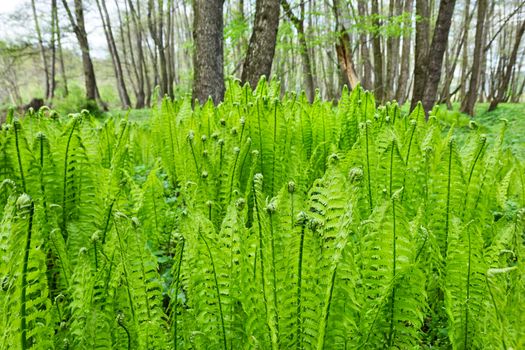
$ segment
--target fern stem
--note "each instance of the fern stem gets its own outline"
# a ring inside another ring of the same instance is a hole
[[[230,179],[230,183],[229,198],[228,203],[230,203],[232,198],[233,190],[233,185],[235,176],[235,172],[237,167],[237,164],[240,153],[240,150],[239,153],[237,153],[235,157],[234,164]]]
[[[279,318],[278,313],[277,284],[276,266],[275,259],[275,246],[274,231],[273,216],[271,212],[269,214],[270,223],[270,227],[272,256],[273,291],[275,313],[274,317],[274,321],[276,324],[276,328],[277,336],[279,333]]]
[[[180,258],[178,259],[178,263],[176,276],[175,283],[175,297],[174,306],[172,311],[174,315],[173,325],[174,331],[173,339],[174,345],[174,350],[177,350],[177,327],[178,317],[177,313],[178,293],[180,278],[181,268],[184,250],[185,245],[185,241],[186,240],[182,239],[180,245],[181,245],[180,252]]]
[[[264,174],[263,163],[263,154],[264,150],[262,132],[261,120],[259,104],[259,100],[258,99],[256,103],[257,107],[257,111],[258,127],[259,138],[260,156],[260,170],[261,174]]]
[[[500,324],[501,332],[502,348],[505,349],[509,349],[506,344],[504,334],[504,329],[503,320],[500,311],[498,307],[489,281],[488,274],[485,274],[485,278],[488,290],[491,297],[491,299],[493,306],[494,306],[497,317]]]
[[[102,244],[104,244],[105,243],[108,230],[111,217],[111,214],[113,206],[116,200],[116,198],[114,198],[110,204],[107,215],[105,224],[104,229],[102,233]]]
[[[270,339],[272,339],[272,346],[277,345],[273,343],[274,337],[274,333],[272,328],[269,322],[268,323],[269,318],[268,305],[268,299],[266,293],[266,285],[264,264],[263,239],[263,231],[261,223],[261,219],[260,210],[258,203],[258,198],[257,192],[255,186],[255,179],[253,183],[254,209],[256,213],[257,219],[259,238],[258,250],[259,254],[255,254],[255,259],[257,259],[257,256],[260,255],[261,280],[262,286],[262,292],[264,301],[266,317],[267,322],[268,330],[270,334]],[[254,264],[254,275],[256,272],[256,261]]]
[[[227,348],[227,344],[225,326],[222,305],[218,281],[216,269],[212,253],[207,241],[202,234],[200,226],[197,232],[205,244],[210,258],[214,279],[218,302],[221,322],[223,343],[223,348],[226,350]]]
[[[302,288],[302,270],[303,258],[304,242],[305,228],[305,224],[306,223],[302,222],[301,227],[301,232],[299,250],[298,264],[297,283],[297,324],[296,335],[297,339],[296,348],[298,350],[302,349],[302,343],[301,345],[302,335],[302,321],[301,317],[302,309],[301,311]]]
[[[373,202],[371,184],[370,163],[369,153],[368,128],[368,124],[366,118],[366,114],[365,116],[365,129],[366,151],[366,156],[367,174],[368,192],[370,208],[370,212],[374,211],[373,210]],[[366,110],[366,106],[367,100],[365,97],[365,112]]]
[[[28,268],[29,256],[31,244],[34,210],[34,203],[32,199],[30,199],[29,208],[29,218],[24,256],[23,264],[22,269],[21,292],[20,303],[21,331],[21,349],[24,350],[28,348],[27,335],[27,313],[26,309],[27,287],[27,282]]]
[[[469,195],[469,189],[471,181],[474,171],[476,165],[483,151],[484,147],[486,143],[486,138],[483,138],[481,142],[482,142],[481,146],[478,151],[471,167],[467,184],[463,209],[463,212],[466,208],[466,207]]]
[[[465,334],[464,343],[464,349],[468,349],[467,345],[468,343],[468,325],[469,311],[470,289],[471,262],[471,239],[470,230],[467,226],[468,248],[468,255],[467,276],[466,291],[465,314],[465,321],[464,330]]]
[[[275,175],[276,155],[277,135],[277,102],[275,102],[274,115],[273,146],[273,157],[272,164],[271,193],[272,197],[274,195],[275,185]]]
[[[403,179],[403,187],[405,187],[406,181],[406,174],[408,170],[409,172],[409,162],[413,138],[417,124],[418,123],[413,123],[412,128],[412,129],[408,145],[407,153],[405,163],[405,173]],[[405,191],[404,190],[401,194],[401,202],[403,203]]]
[[[75,117],[73,124],[70,131],[66,145],[66,148],[64,162],[63,187],[62,213],[62,219],[61,226],[63,235],[65,240],[67,239],[67,230],[66,232],[67,216],[66,204],[67,196],[67,183],[68,167],[69,153],[69,149],[71,142],[79,117]]]
[[[27,192],[26,188],[26,184],[24,174],[22,163],[22,159],[19,144],[19,138],[18,131],[21,127],[19,122],[15,120],[14,124],[15,142],[15,144],[17,153],[17,157],[19,168],[22,183],[23,191]]]
[[[392,274],[392,280],[394,283],[392,287],[391,303],[390,308],[390,323],[389,338],[388,336],[389,342],[389,346],[391,347],[393,346],[394,328],[394,322],[395,300],[396,290],[395,286],[396,270],[396,257],[397,253],[396,248],[397,248],[396,243],[397,238],[396,235],[396,217],[395,204],[395,200],[396,199],[392,198],[392,204],[393,226],[393,235],[392,240],[393,248],[392,267],[393,265]]]
[[[444,253],[444,257],[446,257],[447,253],[448,244],[449,222],[450,203],[451,181],[452,160],[453,146],[453,141],[452,139],[449,143],[449,156],[448,167],[447,190],[446,212],[445,227],[445,232]]]
[[[127,337],[127,349],[130,350],[131,350],[131,335],[129,331],[125,325],[124,325],[123,321],[119,319],[117,322],[120,327],[123,328],[126,333]]]
[[[333,293],[335,285],[336,275],[337,269],[337,265],[333,267],[329,290],[322,314],[321,322],[320,327],[320,334],[318,340],[317,350],[322,350],[326,347],[324,346],[326,335],[326,330],[327,330],[329,314],[331,306],[331,302],[333,297]]]
[[[200,174],[200,172],[198,163],[196,157],[193,146],[193,143],[191,139],[189,137],[188,139],[193,158],[196,170],[196,174],[199,178]]]
[[[131,295],[131,289],[130,287],[128,274],[126,266],[126,262],[124,259],[124,252],[125,252],[122,241],[119,229],[115,222],[115,229],[119,243],[121,259],[122,261],[122,266],[126,285],[126,289],[130,305],[131,312],[132,314],[133,320],[135,320],[135,310],[133,302],[133,299]]]

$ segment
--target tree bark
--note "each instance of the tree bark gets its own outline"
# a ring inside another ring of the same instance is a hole
[[[137,54],[137,57],[135,57],[133,45],[131,39],[131,30],[128,23],[127,31],[129,36],[128,40],[130,44],[130,56],[137,81],[136,102],[135,108],[144,108],[145,104],[145,97],[144,84],[147,77],[144,70],[144,66],[143,39],[142,41],[143,33],[143,29],[141,23],[140,14],[136,10],[132,1],[128,0],[128,4],[129,10],[133,24],[135,37],[134,37]]]
[[[437,19],[432,41],[431,48],[428,58],[427,78],[425,82],[425,86],[422,103],[425,111],[427,112],[431,110],[437,99],[437,92],[440,79],[444,54],[447,47],[450,28],[456,0],[441,0]]]
[[[404,104],[406,100],[407,96],[407,88],[409,77],[410,61],[411,43],[411,39],[412,35],[410,31],[404,33],[402,45],[402,55],[400,67],[400,73],[398,86],[396,94],[396,98],[400,105]],[[413,4],[413,0],[405,0],[404,8],[403,11],[411,16],[412,16]]]
[[[298,33],[299,44],[301,53],[301,57],[303,62],[303,71],[305,86],[306,94],[309,101],[312,102],[315,96],[312,65],[307,43],[306,38],[304,27],[304,2],[301,3],[301,18],[297,17],[293,12],[287,0],[281,0],[281,5],[287,16],[293,24],[296,29]]]
[[[73,15],[66,0],[62,0],[63,4],[80,47],[82,54],[82,61],[84,74],[86,93],[86,99],[92,101],[98,102],[103,109],[107,109],[106,105],[101,99],[97,85],[95,73],[90,53],[90,51],[84,19],[84,13],[82,0],[74,0],[75,10],[75,18]]]
[[[381,39],[379,33],[379,28],[381,24],[377,16],[373,21],[376,31],[373,37],[373,45],[374,67],[374,89],[375,97],[378,102],[383,102],[384,98],[384,91],[383,68],[383,54],[381,48]],[[378,0],[372,0],[372,15],[379,16],[379,11]]]
[[[216,105],[223,100],[225,91],[223,59],[223,0],[194,0],[194,22],[193,31],[195,51],[194,52],[194,76],[193,99],[197,100],[201,103],[205,103],[210,96]]]
[[[54,28],[56,35],[57,45],[59,60],[60,72],[62,80],[63,86],[63,93],[64,97],[67,97],[69,92],[68,89],[68,85],[67,78],[65,70],[65,66],[62,47],[61,33],[58,15],[58,12],[56,0],[53,0],[52,7],[53,16],[55,17]]]
[[[361,31],[359,36],[360,46],[360,52],[361,54],[360,61],[363,66],[362,75],[362,79],[361,83],[364,89],[372,89],[372,79],[371,81],[372,73],[372,67],[369,48],[368,43],[368,36],[366,31]],[[367,14],[366,7],[366,0],[358,0],[358,14],[360,18],[364,18]]]
[[[525,21],[522,21],[520,24],[516,33],[514,45],[509,59],[504,72],[502,79],[498,85],[498,88],[495,97],[492,99],[488,110],[491,111],[497,108],[498,104],[504,100],[507,92],[513,68],[517,60],[517,57],[520,44],[525,31]]]
[[[115,75],[119,96],[123,109],[127,109],[131,106],[131,102],[127,90],[125,82],[120,58],[115,41],[111,25],[110,19],[105,1],[102,1],[102,6],[100,0],[96,0],[96,2],[102,22],[106,39],[108,45],[109,51],[111,57]]]
[[[475,45],[472,66],[468,91],[461,107],[461,111],[472,116],[474,115],[474,108],[478,93],[478,86],[483,50],[483,39],[485,23],[485,18],[487,7],[487,0],[478,0],[477,21],[475,39]]]
[[[159,82],[161,91],[161,95],[167,94],[169,95],[170,91],[168,84],[168,74],[166,57],[164,47],[164,36],[163,13],[163,0],[159,0],[157,10],[155,8],[153,0],[148,0],[148,23],[152,39],[155,46],[156,54],[159,60],[160,70]]]
[[[275,52],[276,42],[279,23],[280,5],[279,0],[257,0],[256,5],[254,25],[251,37],[249,42],[248,51],[243,65],[241,79],[242,83],[249,83],[252,88],[255,88],[261,76],[270,77],[273,59]]]
[[[386,89],[385,94],[386,100],[391,100],[395,98],[396,85],[397,79],[399,76],[399,58],[400,36],[396,35],[387,37],[387,49],[386,80],[385,85]],[[403,10],[403,5],[401,0],[390,0],[389,9],[389,15],[392,17],[397,17],[401,15]]]
[[[428,0],[416,0],[416,15],[419,19],[416,23],[415,54],[413,86],[412,100],[410,109],[414,109],[418,102],[422,100],[425,87],[425,83],[427,72],[427,63],[429,47],[429,34],[430,28],[429,23],[430,17],[430,13]]]
[[[34,22],[35,28],[37,35],[38,43],[42,60],[45,78],[45,99],[48,100],[50,99],[50,79],[49,75],[48,62],[43,41],[42,34],[37,14],[35,0],[31,0],[31,4]]]
[[[462,52],[461,70],[460,85],[461,85],[460,90],[460,99],[462,100],[465,98],[466,94],[468,75],[469,68],[468,67],[468,45],[464,45]],[[470,22],[469,18],[471,18],[470,11],[470,0],[465,0],[464,16],[463,35],[465,43],[468,43],[468,38],[470,26]]]
[[[56,88],[56,42],[57,36],[56,25],[58,20],[57,15],[57,0],[51,0],[51,19],[52,17],[51,24],[51,54],[50,77],[49,81],[50,85],[50,92],[48,98],[51,102],[54,97],[55,92]]]

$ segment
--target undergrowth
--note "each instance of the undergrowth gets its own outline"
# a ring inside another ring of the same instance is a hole
[[[525,347],[525,294],[524,239],[525,173],[522,165],[503,145],[506,124],[502,122],[495,138],[473,128],[459,145],[453,128],[444,136],[442,121],[432,115],[427,122],[420,105],[408,115],[395,104],[377,107],[372,94],[359,88],[344,92],[338,105],[289,94],[280,99],[280,86],[261,82],[255,91],[231,83],[223,103],[215,108],[211,102],[193,109],[190,99],[163,100],[146,123],[113,117],[101,122],[86,111],[63,118],[50,118],[48,109],[33,113],[18,121],[11,116],[0,132],[0,349],[236,349],[511,348]]]

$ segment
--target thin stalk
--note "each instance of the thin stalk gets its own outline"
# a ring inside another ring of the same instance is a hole
[[[67,239],[66,225],[67,221],[66,201],[67,199],[67,181],[68,169],[69,153],[69,149],[71,142],[72,137],[79,119],[78,117],[75,117],[73,124],[70,131],[66,145],[66,149],[64,163],[63,186],[62,214],[62,221],[61,225],[63,235],[65,240]]]
[[[396,257],[397,253],[396,248],[396,243],[397,239],[396,234],[396,218],[395,203],[395,199],[392,199],[392,204],[393,226],[393,235],[392,239],[393,249],[392,266],[393,264],[392,275],[392,279],[395,284],[396,272]],[[388,336],[389,342],[389,346],[393,348],[394,328],[394,323],[395,301],[396,289],[394,284],[392,288],[391,302],[390,309],[390,323],[389,338]]]
[[[302,309],[301,311],[302,289],[302,273],[303,255],[304,245],[305,225],[304,221],[301,226],[301,233],[299,249],[298,265],[297,282],[297,324],[296,335],[297,339],[296,348],[298,350],[302,349],[302,343],[301,345],[302,336],[301,338],[302,332],[302,322],[301,317]]]
[[[471,262],[471,239],[470,230],[467,226],[468,246],[468,254],[467,277],[466,290],[465,315],[465,319],[464,332],[465,336],[464,341],[464,349],[468,349],[468,327],[469,311],[470,289]]]
[[[29,216],[29,220],[27,232],[26,241],[22,271],[20,310],[21,324],[21,349],[24,350],[29,348],[27,336],[27,312],[26,308],[27,290],[27,285],[28,265],[31,242],[33,222],[34,210],[34,203],[32,199],[30,199]]]
[[[200,237],[204,242],[208,252],[210,259],[211,262],[215,285],[219,307],[221,322],[223,341],[223,348],[226,350],[227,348],[227,344],[225,328],[223,312],[218,281],[216,269],[212,253],[207,241],[206,240],[202,234],[200,227],[199,226],[198,233]]]
[[[180,257],[178,261],[178,263],[175,282],[175,297],[174,308],[173,312],[174,316],[173,326],[174,330],[173,340],[174,344],[174,350],[177,350],[177,315],[177,305],[178,299],[177,301],[180,278],[180,275],[183,256],[184,251],[185,241],[183,240],[182,239],[180,253]]]
[[[17,154],[17,158],[19,167],[20,174],[23,187],[23,191],[26,193],[27,192],[26,188],[26,184],[24,174],[22,163],[22,159],[19,144],[19,137],[18,130],[19,130],[21,126],[19,122],[15,120],[14,124],[15,142]]]

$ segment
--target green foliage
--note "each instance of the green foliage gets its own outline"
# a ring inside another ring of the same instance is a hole
[[[151,119],[110,117],[102,122],[88,112],[52,119],[48,110],[30,113],[21,120],[10,119],[0,132],[0,349],[56,348],[179,349],[206,349],[485,348],[519,348],[524,346],[523,316],[525,291],[524,236],[525,178],[522,164],[504,146],[505,125],[496,135],[486,135],[476,128],[458,138],[453,128],[443,135],[444,122],[437,109],[427,122],[420,106],[407,115],[394,102],[377,108],[373,95],[360,89],[344,90],[339,106],[317,100],[309,104],[304,96],[287,95],[281,99],[279,84],[262,81],[255,91],[231,82],[224,102],[215,108],[211,102],[193,108],[189,97],[173,101],[165,99],[151,111]]]

